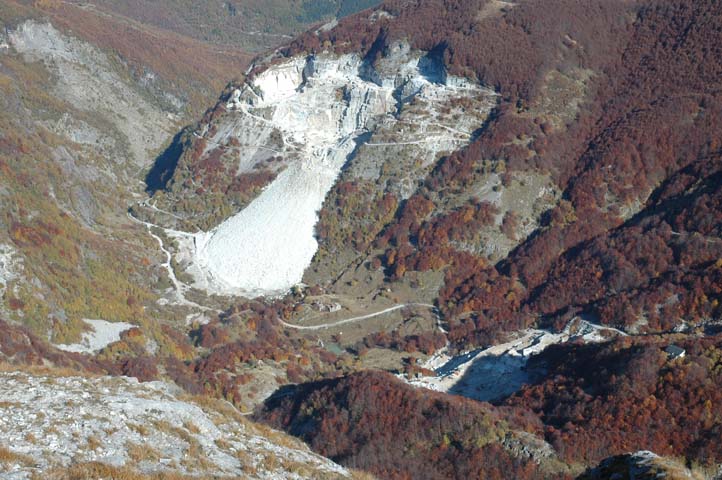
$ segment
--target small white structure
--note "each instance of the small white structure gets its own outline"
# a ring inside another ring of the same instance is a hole
[[[669,360],[672,360],[685,357],[686,352],[684,349],[678,346],[674,345],[670,345],[664,349],[667,354]]]

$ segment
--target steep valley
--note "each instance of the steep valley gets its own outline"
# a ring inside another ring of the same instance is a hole
[[[0,377],[0,477],[223,478],[722,478],[722,194],[722,7],[715,0],[517,0],[419,0],[292,2],[142,0],[77,2],[0,0]]]

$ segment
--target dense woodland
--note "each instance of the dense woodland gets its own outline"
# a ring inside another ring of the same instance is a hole
[[[257,418],[307,441],[316,451],[346,465],[369,470],[385,478],[565,478],[566,470],[546,471],[512,448],[510,438],[525,438],[520,432],[530,433],[549,442],[562,462],[591,465],[609,456],[645,449],[707,467],[722,461],[722,452],[718,440],[722,426],[722,337],[692,338],[668,336],[647,339],[626,337],[601,345],[564,345],[551,347],[533,359],[529,368],[538,373],[535,381],[497,406],[416,389],[385,373],[371,372],[283,389],[257,413]],[[675,338],[688,354],[682,359],[670,360],[664,350]],[[548,457],[543,465],[558,465]],[[538,449],[532,442],[527,451]]]
[[[296,435],[308,442],[314,450],[342,464],[370,471],[382,478],[401,479],[475,478],[495,479],[564,478],[563,472],[541,472],[531,458],[517,457],[502,446],[511,434],[503,415],[488,405],[462,398],[422,391],[407,385],[387,373],[370,371],[351,375],[340,380],[328,380],[284,389],[267,401],[265,409],[256,414],[258,419]]]
[[[722,448],[717,440],[722,432],[722,336],[703,338],[678,338],[678,345],[686,350],[686,357],[670,360],[663,349],[676,340],[674,334],[658,338],[622,338],[606,344],[577,346],[569,345],[551,347],[533,359],[530,369],[543,367],[545,373],[536,383],[525,387],[503,403],[508,406],[532,410],[543,422],[545,430],[534,432],[544,436],[561,456],[570,461],[595,462],[607,456],[638,450],[649,450],[662,455],[685,458],[703,465],[713,465],[722,461]]]

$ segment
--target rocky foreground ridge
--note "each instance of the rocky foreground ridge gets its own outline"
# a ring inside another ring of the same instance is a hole
[[[311,452],[299,442],[279,433],[247,421],[234,407],[226,402],[185,396],[179,388],[162,382],[139,383],[134,379],[119,377],[91,377],[44,375],[7,371],[0,374],[0,477],[7,479],[29,479],[41,475],[61,475],[63,471],[81,475],[84,470],[89,478],[104,472],[113,476],[123,472],[127,474],[173,474],[207,478],[239,478],[290,479],[320,478],[331,479],[350,478],[351,474],[343,468]]]

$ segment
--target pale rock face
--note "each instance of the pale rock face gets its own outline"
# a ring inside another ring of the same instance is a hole
[[[615,336],[625,336],[626,334],[616,329],[596,325],[580,317],[575,317],[561,333],[553,333],[544,330],[530,329],[518,332],[518,337],[505,343],[473,351],[453,357],[448,356],[445,351],[441,351],[429,358],[423,367],[435,372],[434,376],[420,378],[409,381],[412,385],[463,396],[481,401],[492,401],[510,395],[518,390],[530,380],[526,367],[529,358],[544,351],[549,346],[574,340],[586,343],[597,343],[604,342]]]
[[[11,280],[15,278],[17,273],[14,260],[13,260],[15,253],[14,249],[10,245],[4,244],[0,244],[0,283],[6,285]]]
[[[99,49],[85,42],[62,33],[49,24],[28,20],[9,33],[8,38],[9,44],[28,61],[42,61],[57,78],[53,93],[77,109],[93,112],[112,124],[127,141],[131,161],[140,166],[147,165],[153,154],[173,132],[174,123],[168,119],[167,114],[147,101],[135,87],[124,80],[114,68],[110,59]]]
[[[232,112],[228,120],[221,123],[207,143],[226,145],[232,136],[239,145],[239,172],[248,172],[263,158],[275,154],[282,156],[284,167],[273,182],[244,209],[209,232],[200,232],[193,237],[192,244],[181,245],[191,259],[188,271],[194,276],[195,286],[219,294],[265,295],[282,293],[300,282],[318,247],[314,229],[324,200],[343,167],[368,136],[360,135],[372,132],[380,125],[392,125],[397,122],[400,106],[417,96],[440,109],[449,99],[446,82],[449,78],[441,65],[432,65],[432,61],[400,44],[399,51],[374,67],[355,55],[336,56],[328,54],[294,58],[270,67],[233,92],[225,107]],[[477,95],[482,88],[468,84],[464,95]],[[442,142],[437,145],[459,145],[457,141]],[[425,139],[412,139],[412,143],[425,143]]]
[[[268,70],[259,75],[252,84],[256,90],[263,102],[269,103],[276,102],[294,95],[297,89],[303,80],[303,72],[305,65],[305,60],[299,57],[289,62]]]

